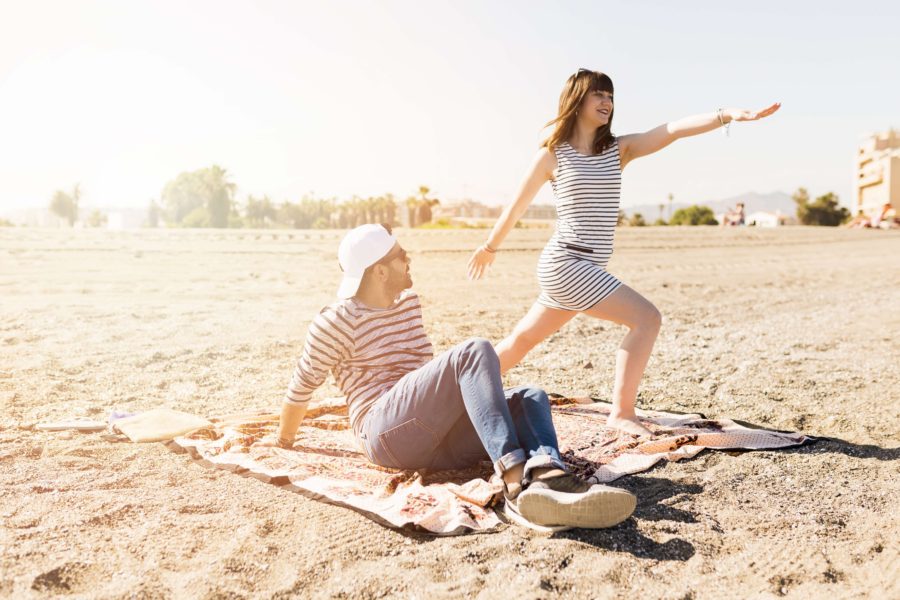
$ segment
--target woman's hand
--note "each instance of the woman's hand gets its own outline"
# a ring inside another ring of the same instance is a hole
[[[769,116],[776,112],[780,108],[781,104],[777,102],[770,106],[759,111],[752,111],[741,109],[735,109],[731,108],[724,111],[725,115],[729,116],[731,121],[738,121],[738,122],[758,120]]]
[[[484,275],[488,267],[494,262],[496,252],[490,250],[483,244],[473,253],[468,262],[467,269],[467,275],[470,280],[478,280]]]

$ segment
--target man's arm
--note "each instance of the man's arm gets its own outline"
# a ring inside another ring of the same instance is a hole
[[[309,401],[313,393],[324,381],[328,374],[349,352],[350,336],[337,323],[336,318],[325,310],[317,315],[309,327],[302,354],[296,365],[283,402],[278,434],[279,444],[283,447],[293,446],[297,430],[305,415]]]
[[[307,408],[307,403],[299,404],[295,404],[283,402],[278,435],[279,445],[283,447],[291,447],[296,437],[296,433],[305,415]]]

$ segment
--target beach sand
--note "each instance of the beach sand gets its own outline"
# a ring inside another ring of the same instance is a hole
[[[790,450],[740,453],[712,452],[617,481],[640,498],[634,518],[613,529],[545,535],[510,526],[497,533],[437,539],[389,530],[355,513],[222,471],[208,469],[157,444],[112,443],[88,433],[34,431],[38,422],[81,416],[104,420],[112,410],[137,411],[166,406],[204,416],[258,409],[277,410],[311,317],[332,298],[339,278],[335,252],[342,231],[128,231],[0,229],[0,597],[169,598],[311,597],[316,598],[577,598],[626,596],[681,599],[736,597],[899,598],[900,478],[900,236],[896,232],[803,228],[770,230],[699,228],[621,228],[610,270],[659,306],[664,324],[640,390],[639,407],[704,413],[833,439]],[[410,253],[415,287],[422,297],[427,328],[438,352],[473,335],[500,341],[537,297],[536,260],[550,229],[514,230],[486,281],[467,282],[464,263],[487,231],[397,231]],[[507,378],[507,384],[538,383],[549,391],[609,398],[615,352],[625,329],[580,316],[537,348]],[[330,382],[316,396],[338,395]]]

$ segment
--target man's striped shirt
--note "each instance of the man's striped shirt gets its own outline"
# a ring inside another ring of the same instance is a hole
[[[323,383],[329,372],[333,372],[337,385],[346,396],[352,428],[357,432],[364,416],[375,401],[394,386],[405,374],[422,366],[433,358],[433,347],[424,329],[419,296],[408,289],[387,309],[370,308],[353,299],[340,300],[324,308],[310,324],[302,354],[295,367],[285,399],[288,404],[301,404],[309,401],[313,392]]]

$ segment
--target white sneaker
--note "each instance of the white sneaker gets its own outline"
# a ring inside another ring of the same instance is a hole
[[[636,506],[636,497],[628,491],[600,484],[590,484],[579,479],[573,475],[567,473],[556,477],[534,481],[518,495],[515,501],[517,512],[525,519],[540,526],[568,526],[586,528],[603,528],[615,526],[628,518],[633,513]]]

